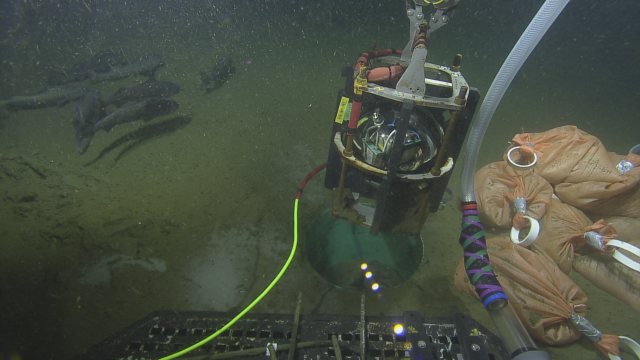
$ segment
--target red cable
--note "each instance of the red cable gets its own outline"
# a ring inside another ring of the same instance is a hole
[[[309,173],[301,183],[296,193],[296,199],[300,199],[300,198],[305,187],[308,181],[320,171],[327,167],[327,163],[324,163],[313,170]]]

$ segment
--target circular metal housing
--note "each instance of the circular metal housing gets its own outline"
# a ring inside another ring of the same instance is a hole
[[[395,109],[382,109],[377,108],[372,112],[364,113],[359,121],[354,143],[363,161],[370,165],[380,169],[386,170],[396,136],[396,122],[399,121],[400,111]],[[410,172],[418,170],[420,166],[428,162],[435,157],[443,137],[443,129],[428,110],[423,108],[418,108],[412,112],[410,117],[409,128],[405,136],[400,164],[398,171],[405,172]]]

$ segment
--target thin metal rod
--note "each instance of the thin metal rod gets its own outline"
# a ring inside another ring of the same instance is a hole
[[[339,342],[338,341],[337,337],[334,333],[332,336],[333,349],[334,347],[335,355],[337,360],[342,360],[342,356]]]
[[[257,348],[214,354],[204,355],[181,358],[181,360],[209,360],[232,359],[238,357],[244,358],[248,356],[253,356],[263,354],[265,353],[265,349],[261,347]],[[332,341],[311,341],[307,342],[299,342],[296,347],[299,349],[315,347],[325,347],[332,346]],[[279,350],[284,351],[290,349],[290,344],[285,344],[278,346]]]
[[[365,310],[365,296],[363,293],[361,296],[361,327],[360,331],[361,335],[360,337],[361,343],[361,349],[360,360],[366,360],[366,333]]]
[[[272,359],[276,359],[277,357],[276,352],[273,345],[271,344],[270,343],[267,347],[269,354],[269,355],[271,358]]]
[[[296,349],[296,345],[298,333],[300,313],[302,294],[302,292],[299,292],[298,296],[296,309],[294,317],[294,325],[292,331],[291,346],[288,352],[288,360],[293,360]]]

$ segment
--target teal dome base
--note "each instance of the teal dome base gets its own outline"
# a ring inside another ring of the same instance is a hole
[[[333,218],[331,210],[326,210],[309,228],[304,246],[306,255],[314,270],[322,277],[337,287],[357,291],[368,289],[375,283],[379,284],[380,289],[397,287],[409,279],[418,269],[422,262],[424,253],[424,246],[421,238],[399,233],[385,233],[381,232],[377,235],[370,234],[370,229],[345,220]],[[371,280],[364,277],[367,271],[371,272]],[[362,264],[368,265],[366,271],[361,268]]]

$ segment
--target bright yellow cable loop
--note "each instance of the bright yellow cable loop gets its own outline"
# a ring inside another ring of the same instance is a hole
[[[275,278],[263,292],[248,306],[228,323],[222,328],[210,336],[203,340],[181,351],[160,359],[161,360],[167,360],[174,359],[198,348],[215,338],[234,324],[255,306],[271,290],[284,274],[293,259],[297,247],[298,237],[298,207],[299,199],[296,198],[294,208],[294,239],[292,248],[289,256],[283,267]]]

